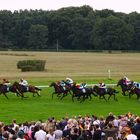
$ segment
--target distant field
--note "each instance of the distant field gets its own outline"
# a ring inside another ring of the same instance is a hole
[[[104,53],[81,53],[75,52],[77,53],[61,52],[13,52],[7,51],[9,52],[0,52],[0,78],[4,77],[12,79],[17,79],[20,77],[24,77],[28,79],[35,78],[45,78],[46,80],[50,79],[50,80],[54,79],[63,78],[69,76],[75,79],[92,79],[90,80],[99,79],[107,79],[108,77],[108,71],[110,68],[111,74],[111,78],[117,80],[124,75],[127,75],[130,79],[139,80],[140,80],[140,64],[139,66],[140,58],[140,54],[138,53],[123,53],[125,54],[119,53],[112,54]],[[28,59],[37,59],[46,60],[46,70],[43,72],[22,72],[18,69],[17,69],[16,65],[19,60],[25,60]]]
[[[0,78],[8,78],[12,82],[22,77],[28,80],[30,84],[37,85],[46,85],[50,84],[50,82],[62,79],[64,79],[69,76],[78,82],[82,81],[86,81],[88,83],[97,83],[102,80],[108,83],[115,83],[124,75],[135,81],[140,81],[140,67],[139,63],[140,61],[140,57],[139,53],[124,53],[126,54],[118,53],[113,54],[103,53],[80,53],[42,52],[14,52],[0,52]],[[140,102],[136,100],[136,97],[134,96],[130,99],[121,95],[121,91],[117,96],[119,101],[115,102],[112,98],[109,102],[106,102],[97,98],[93,97],[92,101],[87,100],[83,103],[79,103],[78,101],[72,102],[70,95],[62,101],[58,100],[55,96],[53,100],[51,98],[52,88],[42,88],[41,97],[37,97],[33,98],[31,93],[26,95],[30,97],[23,100],[10,93],[7,94],[9,98],[8,101],[4,96],[0,95],[0,110],[1,114],[0,117],[0,121],[3,121],[7,123],[10,123],[12,119],[16,118],[18,122],[28,121],[41,119],[44,121],[49,117],[53,116],[59,119],[67,115],[70,117],[81,114],[82,115],[89,114],[101,115],[106,116],[111,111],[116,115],[124,113],[131,112],[140,115],[139,106]],[[46,70],[43,72],[22,72],[16,68],[16,65],[19,60],[25,60],[27,59],[37,59],[46,60]],[[111,72],[111,80],[108,79],[108,72],[109,68]],[[117,90],[120,91],[120,87],[113,87]]]

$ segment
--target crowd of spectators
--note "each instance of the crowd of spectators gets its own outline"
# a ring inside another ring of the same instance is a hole
[[[60,120],[56,120],[53,116],[52,118],[48,118],[46,122],[43,122],[40,120],[36,122],[26,122],[18,124],[14,119],[11,124],[7,125],[2,122],[0,122],[0,140],[140,140],[140,117],[137,115],[131,114],[130,112],[122,115],[116,116],[111,112],[110,112],[107,117],[98,117],[94,115],[90,116],[89,115],[81,116],[82,115],[71,117],[72,118],[66,117],[65,117]]]

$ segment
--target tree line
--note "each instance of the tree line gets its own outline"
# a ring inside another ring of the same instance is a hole
[[[128,14],[119,12],[115,12],[112,10],[107,9],[101,10],[94,10],[89,5],[85,5],[80,7],[71,7],[63,8],[56,10],[44,11],[46,10],[21,10],[12,12],[8,10],[0,10],[0,49],[17,49],[22,50],[27,49],[31,49],[35,50],[40,49],[44,50],[45,49],[53,49],[57,47],[62,49],[73,50],[140,50],[140,13],[134,12]]]

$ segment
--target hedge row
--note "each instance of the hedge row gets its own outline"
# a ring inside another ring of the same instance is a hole
[[[17,66],[18,69],[21,69],[22,72],[29,71],[44,71],[45,69],[45,65],[46,61],[44,60],[25,60],[21,61],[18,61]]]

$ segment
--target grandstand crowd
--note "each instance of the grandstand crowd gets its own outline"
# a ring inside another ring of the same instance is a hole
[[[60,120],[56,120],[54,117],[50,118],[49,118],[44,122],[40,120],[35,122],[34,121],[30,122],[26,122],[18,124],[16,120],[12,120],[11,124],[8,125],[3,122],[0,122],[0,140],[140,140],[140,117],[137,115],[132,114],[129,112],[125,114],[117,116],[116,116],[111,112],[110,112],[107,117],[98,117],[94,115],[89,116],[89,115],[82,116],[80,115],[69,118],[70,117],[65,117]]]

